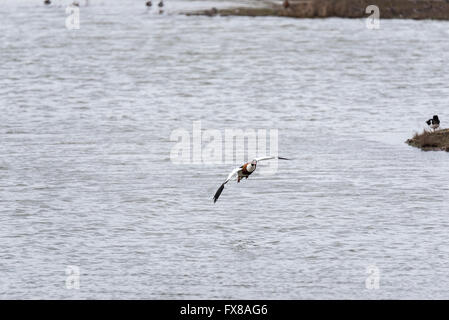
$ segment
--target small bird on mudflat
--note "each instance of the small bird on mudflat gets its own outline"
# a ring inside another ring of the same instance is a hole
[[[440,124],[440,121],[437,115],[434,115],[432,119],[430,119],[427,121],[426,122],[428,126],[429,124],[429,127],[435,131],[435,130],[439,128]]]
[[[229,174],[227,178],[222,184],[216,192],[213,198],[214,199],[214,203],[217,201],[221,194],[223,190],[226,183],[232,179],[234,175],[237,175],[237,182],[239,183],[241,179],[245,177],[247,179],[256,169],[257,163],[260,161],[270,160],[272,159],[289,160],[291,159],[281,157],[273,156],[269,156],[265,157],[257,158],[250,162],[246,163],[240,167],[236,168]]]
[[[51,1],[49,0],[45,0],[44,3],[46,5],[50,5],[51,3]]]
[[[146,4],[147,7],[151,7],[152,6],[152,2],[151,1],[147,1]]]

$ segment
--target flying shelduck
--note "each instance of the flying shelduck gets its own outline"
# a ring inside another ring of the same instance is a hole
[[[256,169],[257,163],[260,161],[270,160],[272,159],[289,160],[291,159],[281,157],[273,156],[268,156],[266,157],[256,158],[250,162],[246,163],[240,167],[236,168],[229,174],[227,178],[222,184],[216,192],[213,198],[214,199],[214,203],[217,201],[221,194],[223,190],[226,183],[230,181],[233,177],[235,175],[237,175],[237,182],[239,183],[242,178],[246,178],[247,179]]]
[[[435,131],[435,130],[439,128],[440,125],[440,121],[437,115],[434,115],[432,119],[430,119],[427,121],[426,122],[429,127]]]

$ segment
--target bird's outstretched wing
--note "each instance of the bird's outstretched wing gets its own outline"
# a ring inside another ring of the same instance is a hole
[[[227,178],[222,184],[216,192],[213,199],[214,199],[214,204],[217,201],[223,190],[226,183],[230,180],[231,180],[234,175],[238,173],[239,170],[242,170],[239,168],[235,168],[228,176]]]
[[[274,159],[287,160],[292,160],[287,158],[275,156],[266,156],[264,157],[257,158],[254,160],[259,161],[261,161]]]

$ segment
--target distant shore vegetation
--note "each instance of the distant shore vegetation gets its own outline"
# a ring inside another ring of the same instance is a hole
[[[359,18],[368,17],[367,8],[372,5],[375,4],[379,9],[380,19],[430,19],[449,20],[449,2],[440,0],[376,0],[374,4],[372,0],[290,0],[286,1],[274,1],[272,2],[264,1],[262,5],[251,7],[238,7],[223,9],[212,8],[207,10],[203,10],[184,13],[188,15],[202,15],[213,16],[217,15],[226,16],[273,16],[299,18],[321,18],[330,17]]]
[[[420,148],[423,150],[428,151],[437,150],[441,150],[449,152],[449,129],[445,129],[443,130],[437,130],[434,132],[429,131],[425,131],[421,133],[416,133],[413,138],[406,141],[409,145]]]

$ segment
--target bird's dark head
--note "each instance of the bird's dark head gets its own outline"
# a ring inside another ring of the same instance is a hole
[[[433,116],[433,120],[434,120],[438,121],[439,119],[437,115],[435,115]]]

